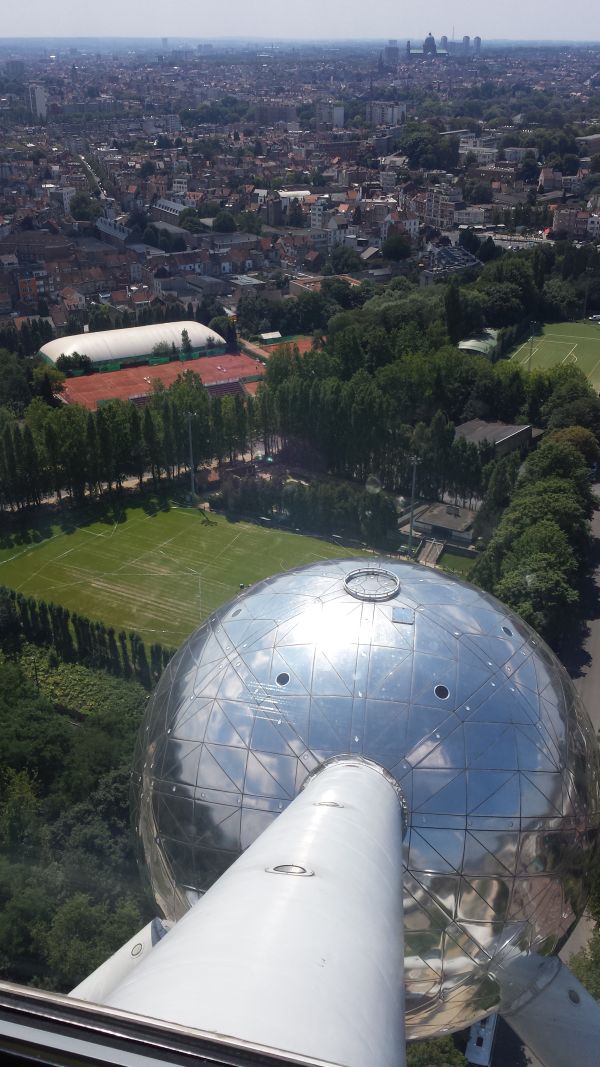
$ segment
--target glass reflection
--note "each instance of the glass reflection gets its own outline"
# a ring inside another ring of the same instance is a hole
[[[168,919],[178,919],[297,794],[309,771],[333,755],[358,752],[382,764],[400,781],[411,818],[406,840],[405,926],[407,1031],[411,1038],[464,1027],[496,1007],[501,993],[489,970],[501,952],[551,952],[563,940],[585,906],[586,876],[598,832],[600,775],[596,743],[589,721],[562,666],[527,626],[486,593],[418,565],[381,560],[369,564],[377,573],[358,599],[344,587],[344,578],[364,562],[335,560],[315,564],[258,584],[218,611],[188,641],[167,668],[148,707],[139,735],[132,781],[135,832],[157,903]],[[368,600],[369,589],[392,588],[399,587],[389,600]]]

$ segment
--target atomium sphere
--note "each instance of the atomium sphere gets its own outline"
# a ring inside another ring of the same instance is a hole
[[[409,823],[405,839],[405,959],[407,1035],[412,1038],[462,1028],[496,1008],[500,997],[494,965],[508,953],[551,953],[561,946],[583,909],[599,820],[599,762],[593,730],[564,668],[529,627],[489,595],[444,574],[409,562],[350,560],[324,561],[262,581],[217,611],[188,640],[168,665],[149,705],[140,733],[134,772],[134,824],[156,900],[166,917],[177,920],[294,798],[310,771],[337,754],[360,754],[378,762],[397,778],[407,803]]]

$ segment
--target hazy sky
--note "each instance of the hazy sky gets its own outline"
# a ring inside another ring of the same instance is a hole
[[[193,37],[236,36],[305,38],[342,37],[392,37],[422,39],[430,29],[437,38],[443,34],[452,35],[453,25],[457,37],[479,35],[483,38],[600,40],[600,4],[584,0],[572,0],[568,3],[531,4],[518,0],[506,0],[502,3],[475,4],[470,0],[430,0],[427,5],[400,3],[396,0],[299,0],[183,0],[170,4],[140,0],[103,0],[94,4],[81,0],[33,0],[20,4],[6,0],[2,5],[2,36],[144,36]]]

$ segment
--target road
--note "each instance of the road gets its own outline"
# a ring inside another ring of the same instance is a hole
[[[83,165],[87,170],[93,179],[99,191],[100,195],[100,199],[106,199],[106,193],[104,189],[100,179],[94,171],[83,155],[80,155],[80,159]]]

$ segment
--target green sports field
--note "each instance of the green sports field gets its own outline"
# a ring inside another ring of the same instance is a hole
[[[534,336],[532,342],[528,339],[516,349],[511,358],[526,368],[536,368],[547,369],[558,364],[574,364],[581,368],[595,389],[600,392],[600,323],[585,320],[577,322],[550,324],[543,327],[542,335]]]
[[[76,524],[66,530],[59,525],[24,531],[20,536],[4,538],[0,552],[0,584],[51,601],[116,628],[138,631],[146,641],[176,647],[206,616],[238,592],[240,583],[249,584],[296,565],[354,554],[351,550],[314,538],[229,520],[221,516],[173,506],[150,513],[141,507],[130,507],[114,522],[105,520]]]

